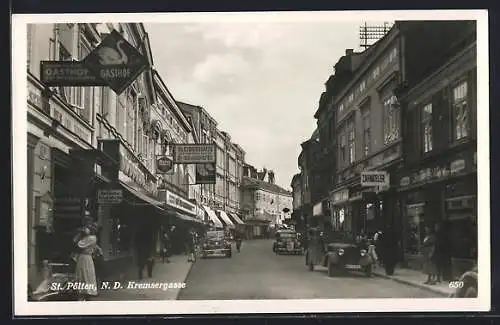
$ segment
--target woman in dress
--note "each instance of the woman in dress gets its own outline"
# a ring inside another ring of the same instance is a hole
[[[83,229],[82,237],[78,240],[77,245],[79,252],[77,256],[75,274],[76,272],[76,281],[78,282],[78,286],[80,290],[80,300],[88,300],[92,297],[98,295],[95,267],[93,259],[93,255],[99,248],[97,244],[97,236],[96,238],[97,225],[93,224],[90,224]]]
[[[436,284],[437,272],[437,268],[434,261],[435,248],[436,238],[434,233],[430,227],[425,227],[425,237],[423,241],[421,249],[421,253],[423,258],[423,269],[424,273],[428,276],[426,281],[423,283],[426,284],[432,285]]]

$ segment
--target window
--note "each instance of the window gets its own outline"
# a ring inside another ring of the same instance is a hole
[[[359,92],[362,93],[366,88],[366,81],[364,80],[360,83],[359,88]]]
[[[391,52],[389,58],[389,62],[392,62],[396,60],[397,58],[397,48],[394,48]]]
[[[468,136],[469,132],[469,109],[468,105],[467,96],[468,92],[467,81],[463,81],[453,88],[452,101],[453,112],[454,118],[454,139],[459,140]]]
[[[338,111],[339,109],[339,113],[342,113],[344,109],[344,104],[342,104],[344,103],[340,104]]]
[[[107,118],[107,114],[109,113],[109,95],[110,89],[106,87],[101,87],[101,99],[102,97],[101,111],[100,111],[103,117],[103,118]]]
[[[116,119],[116,126],[115,126],[117,130],[120,135],[125,138],[126,113],[127,115],[125,100],[124,95],[119,95],[121,96],[117,96],[117,100]]]
[[[363,111],[362,115],[363,133],[363,154],[366,158],[370,153],[371,147],[371,130],[370,113],[370,109],[366,107]]]
[[[32,45],[33,35],[33,30],[34,32],[33,24],[28,24],[27,27],[27,70],[30,71],[31,69],[32,49],[33,43]]]
[[[405,253],[413,254],[414,255],[418,255],[420,251],[421,244],[423,240],[425,235],[424,229],[424,203],[418,203],[416,204],[412,204],[407,206],[406,211],[407,216],[406,221],[406,230],[407,228],[405,239]]]
[[[430,152],[432,149],[432,103],[430,103],[423,107],[422,112],[422,116],[421,121],[422,125],[423,143],[423,149],[424,153]]]
[[[376,67],[375,67],[372,73],[372,75],[373,79],[379,78],[378,77],[380,73],[380,67],[378,66]]]
[[[351,93],[348,98],[348,103],[351,103],[354,99],[354,95],[355,94]]]
[[[339,165],[342,166],[344,165],[347,159],[347,147],[346,140],[344,132],[344,130],[343,129],[339,135],[338,134],[339,140],[339,160]]]
[[[350,118],[352,119],[348,122],[348,136],[349,162],[352,164],[355,160],[355,133],[354,118]]]
[[[384,144],[388,144],[398,139],[400,134],[399,119],[399,105],[396,96],[392,94],[383,100],[384,114]]]
[[[133,91],[128,91],[127,94],[126,113],[127,111],[126,120],[126,138],[132,147],[133,148],[135,148],[135,140],[136,140],[135,136],[136,114],[135,105],[136,101],[136,97]]]

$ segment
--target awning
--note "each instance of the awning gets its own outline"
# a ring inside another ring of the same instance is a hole
[[[203,223],[202,221],[190,216],[177,212],[175,212],[176,216],[177,216],[181,219],[185,221],[187,221],[197,223]]]
[[[239,224],[243,225],[245,224],[239,217],[236,213],[230,213],[230,216]]]
[[[213,210],[208,207],[204,205],[203,206],[204,210],[206,211],[209,217],[214,223],[217,228],[223,228],[223,224],[222,223],[217,216]]]
[[[125,189],[138,198],[142,201],[153,206],[162,210],[165,210],[161,207],[163,206],[163,202],[157,201],[159,200],[154,199],[130,186],[121,181],[119,181],[120,185]]]
[[[231,220],[228,216],[225,211],[221,210],[218,210],[221,217],[225,224],[229,227],[234,228],[235,226]]]

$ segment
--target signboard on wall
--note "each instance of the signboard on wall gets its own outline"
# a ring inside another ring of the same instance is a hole
[[[206,164],[196,164],[196,179],[195,183],[198,184],[215,184],[216,182],[216,167],[215,163],[208,163]]]
[[[98,190],[97,196],[97,200],[98,204],[120,204],[123,200],[123,190],[119,189],[114,189],[110,190],[106,189],[104,190]]]
[[[174,144],[173,149],[174,163],[179,164],[207,164],[216,163],[216,144]]]
[[[197,214],[197,209],[196,205],[185,199],[169,191],[166,191],[166,203],[171,206],[178,209],[189,213],[194,215]]]
[[[361,186],[367,187],[378,186],[389,186],[389,175],[387,172],[381,171],[363,171],[361,174]]]
[[[76,61],[41,61],[40,63],[41,79],[42,83],[47,86],[106,86],[107,84],[102,80],[96,77],[82,62]]]

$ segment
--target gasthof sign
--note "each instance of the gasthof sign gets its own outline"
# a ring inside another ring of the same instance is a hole
[[[97,196],[97,200],[99,204],[118,204],[122,202],[123,198],[123,190],[119,189],[116,189],[112,190],[98,190]]]
[[[178,144],[174,146],[173,154],[174,152],[174,163],[192,163],[196,164],[215,163],[216,161],[216,146],[212,144],[199,145],[187,144]]]
[[[372,186],[389,186],[389,176],[387,172],[381,171],[365,171],[361,173],[361,186],[371,187]]]

